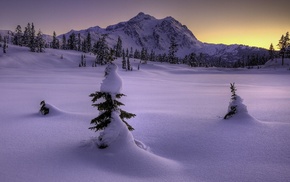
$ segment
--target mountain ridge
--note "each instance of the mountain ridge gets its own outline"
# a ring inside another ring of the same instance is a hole
[[[178,51],[175,53],[179,58],[183,58],[187,55],[194,53],[197,55],[203,55],[208,61],[219,60],[221,59],[225,62],[235,62],[243,59],[246,57],[253,55],[258,55],[260,56],[269,54],[267,49],[260,48],[236,44],[229,45],[223,44],[213,44],[200,41],[195,36],[187,27],[172,17],[168,16],[162,19],[158,19],[151,15],[141,12],[127,21],[120,22],[113,25],[109,25],[105,29],[98,26],[93,26],[86,29],[78,30],[70,30],[69,32],[56,36],[60,41],[65,34],[67,41],[71,33],[79,34],[83,41],[90,32],[92,41],[92,45],[104,35],[106,35],[106,40],[109,46],[113,48],[116,44],[119,36],[122,40],[122,47],[129,50],[132,48],[139,51],[143,48],[149,52],[152,50],[157,54],[167,54],[172,38],[176,42]],[[53,37],[45,35],[46,42],[51,42]]]

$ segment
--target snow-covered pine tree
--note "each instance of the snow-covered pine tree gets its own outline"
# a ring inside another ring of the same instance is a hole
[[[231,102],[228,109],[228,113],[224,116],[224,120],[225,119],[232,117],[235,113],[236,115],[237,109],[237,105],[234,104],[234,102],[236,99],[236,91],[237,89],[235,87],[235,83],[230,83],[230,87],[232,95],[231,96]]]
[[[224,119],[227,119],[233,117],[235,115],[239,114],[240,117],[242,115],[240,114],[246,115],[248,114],[247,107],[247,106],[242,103],[243,101],[243,99],[239,96],[236,93],[237,90],[235,86],[235,83],[230,83],[230,87],[231,93],[232,93],[230,102],[228,107],[228,111],[226,115],[225,114]]]
[[[136,116],[134,114],[130,113],[118,108],[124,104],[117,100],[126,95],[121,93],[122,81],[117,72],[117,66],[112,62],[106,67],[105,74],[105,78],[101,85],[100,91],[90,94],[90,97],[92,97],[93,107],[97,107],[100,113],[99,116],[91,120],[91,122],[94,126],[90,127],[89,129],[97,131],[102,130],[98,138],[98,144],[99,148],[105,148],[109,146],[113,142],[117,140],[119,136],[118,133],[120,133],[125,129],[131,131],[135,129],[124,120],[129,119]]]

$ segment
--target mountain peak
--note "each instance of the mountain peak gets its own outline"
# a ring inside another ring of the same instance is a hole
[[[149,20],[154,20],[155,18],[153,16],[146,14],[142,12],[139,13],[134,17],[129,20],[130,21],[134,21]]]

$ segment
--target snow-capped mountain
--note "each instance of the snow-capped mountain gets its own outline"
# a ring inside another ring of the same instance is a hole
[[[191,53],[198,55],[202,53],[204,58],[209,61],[214,61],[221,60],[224,62],[233,62],[244,59],[246,57],[255,55],[257,56],[268,55],[268,51],[265,49],[241,45],[210,44],[202,42],[196,38],[192,32],[185,26],[170,16],[162,19],[157,19],[152,16],[141,12],[136,16],[127,21],[118,23],[104,28],[97,26],[82,30],[72,30],[64,34],[68,40],[69,36],[74,32],[76,35],[80,34],[81,39],[85,39],[89,32],[91,36],[92,44],[104,35],[106,35],[106,41],[110,47],[114,47],[116,45],[119,35],[122,40],[123,49],[136,49],[140,51],[143,47],[150,53],[152,49],[157,54],[169,53],[168,52],[172,38],[177,45],[178,50],[176,55],[181,58]],[[52,42],[52,36],[48,35],[43,35],[46,42]],[[59,35],[58,38],[61,42],[63,35]],[[3,30],[2,36],[8,32]]]
[[[182,57],[193,52],[197,54],[201,53],[209,57],[217,59],[221,58],[225,61],[236,61],[240,59],[244,56],[253,55],[262,55],[267,54],[267,50],[259,48],[242,45],[235,45],[213,44],[204,43],[198,40],[190,30],[172,17],[167,17],[163,19],[157,19],[152,16],[141,12],[136,16],[125,22],[121,22],[117,24],[102,28],[98,26],[78,31],[72,30],[64,35],[68,38],[73,31],[76,34],[80,33],[81,38],[85,38],[89,31],[93,41],[97,41],[103,34],[107,35],[106,41],[112,48],[116,43],[119,35],[123,43],[123,48],[131,48],[140,50],[145,47],[149,51],[154,50],[156,54],[163,53],[168,53],[168,49],[170,45],[170,41],[174,39],[178,46],[177,56]],[[62,34],[58,37],[61,38]]]

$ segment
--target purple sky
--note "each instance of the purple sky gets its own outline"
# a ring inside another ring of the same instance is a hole
[[[232,44],[236,43],[269,48],[270,43],[276,45],[280,36],[290,30],[290,0],[249,0],[240,1],[232,0],[1,0],[0,7],[0,29],[8,29],[14,31],[18,23],[24,29],[28,22],[33,22],[36,28],[47,34],[52,35],[52,31],[56,31],[57,35],[67,32],[72,29],[78,30],[88,28],[97,25],[104,28],[109,25],[115,24],[122,21],[126,21],[135,16],[140,12],[149,14],[159,19],[171,16],[187,26],[200,41],[211,43],[219,43]]]

